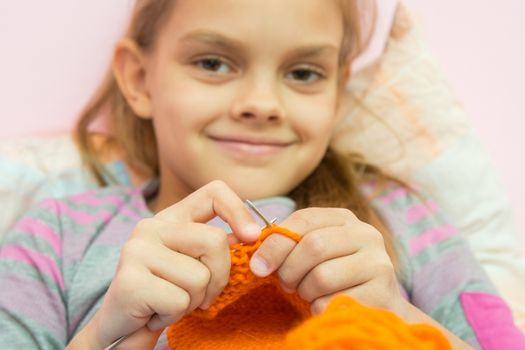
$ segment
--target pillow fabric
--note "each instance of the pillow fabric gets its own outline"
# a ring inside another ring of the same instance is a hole
[[[521,328],[525,330],[525,261],[513,222],[510,204],[494,168],[468,121],[465,113],[452,93],[434,59],[425,45],[406,8],[401,4],[397,11],[395,21],[384,53],[380,61],[355,75],[350,82],[345,100],[345,117],[334,138],[333,145],[336,149],[361,153],[371,162],[379,165],[389,173],[413,185],[423,193],[430,195],[449,216],[450,221],[456,225],[464,234],[475,254],[502,294],[512,307]]]
[[[58,198],[98,188],[96,181],[89,171],[83,167],[79,152],[71,136],[63,135],[59,137],[38,138],[34,139],[27,138],[6,142],[0,145],[0,196],[3,204],[0,213],[0,240],[5,232],[33,205],[45,198]],[[109,162],[106,167],[111,176],[124,185],[131,183],[124,166],[122,162]]]

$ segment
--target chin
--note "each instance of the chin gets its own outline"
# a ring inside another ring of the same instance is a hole
[[[247,181],[243,179],[243,182],[236,181],[232,181],[224,180],[237,195],[243,200],[249,199],[254,200],[272,197],[277,196],[285,196],[292,190],[293,186],[284,186],[281,184],[275,184],[270,180],[258,181],[260,180]]]

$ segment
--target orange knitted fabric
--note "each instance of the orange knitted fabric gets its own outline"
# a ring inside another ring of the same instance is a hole
[[[277,225],[273,225],[263,229],[259,240],[252,244],[236,244],[231,247],[231,269],[229,283],[213,304],[207,311],[198,309],[169,327],[167,333],[168,343],[171,349],[295,349],[299,350],[314,349],[422,349],[448,349],[446,340],[437,329],[426,325],[408,325],[389,311],[369,308],[359,304],[348,297],[335,298],[327,309],[322,315],[311,318],[310,306],[296,294],[287,294],[279,287],[278,278],[273,274],[265,278],[260,278],[252,274],[249,265],[250,258],[266,238],[271,234],[276,233],[284,235],[296,241],[300,240],[301,236]]]
[[[309,319],[287,335],[286,342],[283,348],[289,350],[377,350],[381,349],[404,350],[445,350],[452,349],[447,339],[438,329],[426,324],[408,324],[393,313],[387,310],[371,308],[363,305],[346,295],[339,295],[334,297],[325,311],[320,315]]]

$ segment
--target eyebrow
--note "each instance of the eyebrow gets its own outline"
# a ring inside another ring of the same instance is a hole
[[[181,41],[186,42],[197,42],[210,45],[237,52],[245,52],[244,46],[241,41],[236,40],[214,32],[198,30],[199,31],[194,31],[182,37]],[[334,51],[338,53],[339,49],[335,46],[331,44],[322,44],[320,45],[307,45],[298,47],[292,50],[291,55],[299,57],[312,57],[319,56]]]
[[[183,37],[180,41],[187,42],[197,42],[205,44],[221,47],[227,49],[232,49],[236,51],[243,51],[243,46],[241,42],[213,32],[199,30],[197,31],[191,32]]]

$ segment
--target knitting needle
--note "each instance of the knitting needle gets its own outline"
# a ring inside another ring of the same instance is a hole
[[[254,212],[261,220],[265,223],[266,227],[271,227],[277,220],[277,218],[275,218],[270,221],[267,219],[250,200],[245,200],[245,202]]]
[[[275,218],[270,221],[266,218],[250,200],[245,201],[248,205],[263,222],[265,223],[266,227],[271,227],[277,220],[277,218]],[[116,340],[111,344],[103,350],[112,350],[114,349],[125,340],[126,340],[127,336],[122,336]]]
[[[114,349],[125,340],[126,340],[127,336],[123,336],[114,341],[114,342],[104,349],[105,350],[112,350]]]

